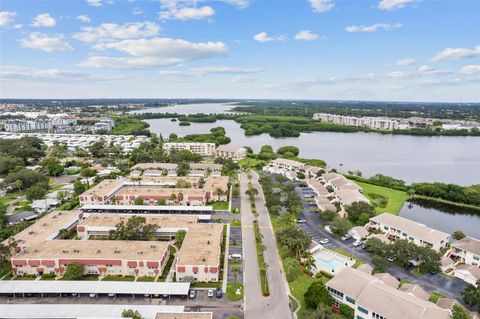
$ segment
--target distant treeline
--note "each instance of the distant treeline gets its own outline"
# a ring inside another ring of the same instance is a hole
[[[480,120],[480,103],[439,103],[393,102],[371,102],[349,101],[261,101],[259,102],[243,102],[233,109],[239,112],[247,112],[264,115],[299,116],[312,117],[314,113],[328,113],[341,115],[358,116],[384,116],[404,118],[415,116],[445,119],[472,120]]]

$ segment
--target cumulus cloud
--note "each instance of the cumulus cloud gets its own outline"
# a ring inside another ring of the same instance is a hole
[[[33,81],[37,80],[58,81],[66,81],[79,82],[87,80],[90,81],[102,81],[122,78],[118,76],[101,75],[69,71],[70,70],[50,69],[34,69],[23,67],[5,66],[0,72],[0,78],[4,80],[6,79],[11,80],[29,80]]]
[[[90,17],[87,15],[80,15],[76,17],[76,21],[77,20],[84,23],[88,23],[92,21]]]
[[[335,6],[335,2],[331,0],[309,0],[309,2],[314,12],[323,13],[328,11],[334,8]]]
[[[40,14],[35,17],[32,22],[32,26],[37,27],[52,27],[56,25],[56,21],[55,19],[51,17],[49,13],[42,13],[44,14]]]
[[[432,67],[427,65],[423,65],[418,68],[418,72],[422,72],[423,73],[428,72],[432,72],[436,70]]]
[[[460,74],[468,75],[477,74],[475,73],[480,73],[480,65],[465,65],[467,66],[463,66],[459,71]]]
[[[209,6],[204,6],[202,7],[187,7],[179,8],[175,7],[164,11],[159,12],[159,18],[163,20],[171,19],[182,20],[198,20],[213,16],[215,14],[215,10]]]
[[[98,7],[102,6],[103,5],[102,0],[86,0],[87,4],[91,6]]]
[[[379,30],[390,31],[394,29],[401,28],[403,24],[399,23],[392,24],[388,23],[375,23],[377,24],[367,25],[354,25],[346,27],[345,30],[348,32],[375,32]]]
[[[393,64],[400,66],[407,66],[415,64],[415,60],[412,58],[406,58],[398,60]]]
[[[135,15],[139,15],[143,14],[144,11],[139,7],[136,7],[132,9],[132,14]]]
[[[294,36],[295,41],[296,40],[307,41],[312,41],[318,39],[319,39],[320,35],[316,34],[309,30],[303,30],[299,32]]]
[[[409,78],[415,77],[418,76],[416,73],[409,72],[395,71],[394,71],[387,74],[387,77],[396,79]]]
[[[378,8],[382,10],[394,10],[403,8],[416,2],[416,0],[380,0],[378,4]]]
[[[273,37],[268,35],[266,32],[261,32],[255,35],[254,35],[253,39],[258,42],[265,43],[263,42],[278,41],[283,41],[287,39],[287,37],[283,35]]]
[[[62,34],[49,36],[49,35],[44,34],[37,32],[32,33],[26,38],[21,39],[20,43],[22,47],[41,50],[46,52],[63,51],[73,51],[73,47],[72,47],[64,40],[64,36]]]
[[[188,70],[172,70],[174,71],[167,70],[163,71],[159,71],[159,74],[164,75],[172,76],[187,77],[204,76],[212,74],[226,74],[230,75],[241,74],[252,74],[261,72],[265,69],[259,68],[241,68],[237,67],[217,66],[212,66],[210,67],[202,67],[192,68]]]
[[[6,26],[10,24],[16,16],[16,12],[4,11],[0,11],[0,26]]]
[[[446,49],[442,51],[437,53],[431,60],[431,61],[436,62],[446,59],[462,59],[475,57],[480,55],[480,45],[477,45],[474,49],[460,48],[446,48]]]
[[[98,49],[105,50],[115,50],[128,55],[126,57],[100,56],[91,56],[79,64],[84,67],[128,69],[137,68],[145,68],[155,66],[166,66],[173,65],[190,61],[222,56],[229,52],[227,45],[222,42],[191,42],[181,39],[162,38],[157,37],[149,39],[132,39],[98,44]]]
[[[111,23],[104,23],[96,27],[89,26],[81,28],[82,32],[75,33],[72,37],[78,40],[89,43],[103,41],[131,39],[156,36],[160,30],[160,26],[155,23],[147,21],[142,22],[126,23],[122,25]]]
[[[224,3],[230,4],[242,9],[243,8],[245,8],[249,6],[250,2],[249,0],[223,0]]]

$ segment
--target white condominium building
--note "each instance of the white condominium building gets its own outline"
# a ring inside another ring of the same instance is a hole
[[[215,151],[216,147],[214,143],[187,142],[169,142],[163,144],[163,149],[168,152],[173,150],[175,151],[188,150],[193,153],[202,155],[207,156],[213,156]]]
[[[446,319],[450,318],[450,310],[442,308],[433,303],[428,300],[429,295],[418,286],[406,287],[407,289],[398,288],[399,281],[387,273],[371,275],[371,267],[362,267],[362,270],[347,267],[326,283],[327,288],[329,292],[335,300],[335,305],[345,304],[354,309],[356,319]]]
[[[457,241],[451,245],[452,249],[451,250],[451,254],[457,258],[456,259],[465,264],[480,267],[480,240],[468,236]]]
[[[313,119],[336,124],[351,126],[358,126],[367,127],[373,129],[391,130],[398,129],[400,124],[399,121],[393,119],[380,117],[362,117],[346,116],[324,113],[316,113],[313,115]]]

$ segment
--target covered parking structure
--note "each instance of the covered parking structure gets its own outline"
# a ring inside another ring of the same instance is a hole
[[[14,280],[12,281],[3,281],[0,285],[0,296],[10,296],[14,297],[37,296],[43,297],[52,296],[79,296],[84,295],[92,297],[107,296],[114,297],[118,296],[147,297],[187,297],[190,286],[189,282],[132,282],[110,281],[64,281],[60,280],[54,281],[44,281]]]
[[[161,206],[157,205],[92,205],[85,205],[80,208],[80,210],[85,213],[118,213],[141,214],[200,214],[198,215],[207,214],[211,214],[213,210],[212,206],[169,206],[165,205]]]
[[[184,312],[184,306],[162,305],[135,305],[89,304],[1,304],[0,317],[12,319],[36,318],[41,319],[78,318],[122,318],[122,311],[130,309],[134,311],[138,311],[143,318],[148,319],[154,319],[158,313],[168,313],[179,314]]]

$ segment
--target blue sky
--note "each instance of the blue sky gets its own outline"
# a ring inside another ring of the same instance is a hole
[[[371,1],[305,0],[262,1],[236,0],[209,1],[195,0],[71,0],[67,1],[3,0],[0,5],[0,98],[11,98],[272,98],[414,101],[480,101],[480,1],[381,0]]]

